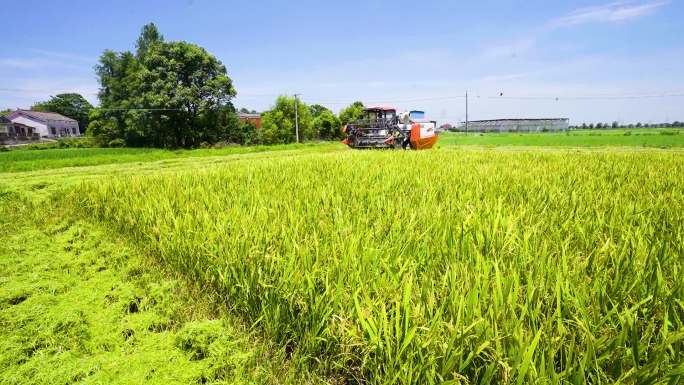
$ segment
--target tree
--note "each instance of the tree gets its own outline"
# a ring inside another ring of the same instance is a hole
[[[597,129],[599,129],[603,128],[603,124],[601,123],[597,123],[596,126]]]
[[[619,123],[617,121],[613,121],[611,127],[614,128],[618,128]]]
[[[318,133],[318,138],[325,140],[330,140],[341,139],[343,135],[341,128],[342,126],[338,118],[330,109],[318,104],[309,106],[313,120],[314,131]]]
[[[582,123],[582,124],[581,128],[583,129],[587,129],[588,127],[586,123]]]
[[[101,108],[91,116],[97,120],[92,123],[93,133],[105,143],[120,138],[129,146],[182,147],[194,147],[205,143],[209,144],[228,139],[240,128],[231,100],[236,92],[223,64],[201,47],[185,42],[166,42],[153,23],[144,27],[136,45],[136,53],[104,51],[96,68],[101,87],[99,95]]]
[[[84,97],[77,93],[63,93],[52,97],[47,101],[37,103],[30,108],[33,110],[47,112],[55,112],[78,121],[79,127],[82,134],[86,132],[89,120],[89,114],[93,107]]]
[[[138,59],[142,59],[147,53],[152,46],[160,44],[164,41],[163,35],[159,31],[154,23],[149,23],[143,27],[141,34],[138,39],[136,43],[136,55]]]
[[[269,111],[262,114],[261,140],[266,144],[287,143],[291,143],[296,140],[295,129],[295,114],[294,110],[295,102],[295,98],[282,95],[276,99],[275,106]],[[297,106],[300,140],[309,140],[317,137],[317,133],[314,129],[312,116],[308,106],[300,100],[297,100]]]
[[[256,144],[260,143],[260,132],[254,123],[250,121],[241,122],[238,118],[237,114],[224,114],[224,120],[225,134],[221,139],[230,143],[245,144]]]
[[[318,131],[319,138],[326,140],[342,139],[343,135],[341,128],[342,126],[339,119],[329,110],[325,109],[315,118],[313,124],[316,131]]]
[[[256,126],[253,122],[248,121],[241,123],[239,132],[240,138],[239,136],[240,141],[238,143],[247,145],[252,144],[258,144],[262,142],[261,136],[261,132]]]
[[[348,123],[362,118],[364,111],[364,106],[362,102],[356,101],[347,107],[341,110],[339,114],[339,119],[342,125],[344,125]]]
[[[594,128],[594,124],[592,123],[590,123],[588,127],[589,129],[593,129]]]
[[[637,128],[641,128],[642,127],[642,123],[640,122],[639,121],[636,125]]]
[[[318,104],[316,104],[309,106],[313,119],[314,118],[316,118],[320,116],[323,112],[327,111],[332,113],[332,111],[327,108],[323,106]]]
[[[245,114],[257,114],[257,111],[255,110],[250,110],[246,108],[243,107],[239,109],[239,112]]]
[[[90,111],[89,118],[88,133],[94,137],[97,138],[101,145],[109,145],[109,143],[116,140],[123,141],[124,134],[118,121],[116,118],[107,116],[103,110],[99,108],[95,108]]]

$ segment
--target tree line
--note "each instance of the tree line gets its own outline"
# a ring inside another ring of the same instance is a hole
[[[361,118],[364,106],[356,101],[336,115],[329,109],[318,104],[310,105],[287,95],[277,97],[271,109],[260,114],[261,126],[260,130],[250,121],[240,121],[237,113],[258,114],[255,110],[243,108],[237,111],[232,102],[237,93],[225,66],[214,56],[201,47],[184,41],[166,41],[155,25],[151,23],[144,26],[136,43],[134,52],[105,50],[94,68],[100,85],[98,96],[100,106],[94,107],[81,95],[73,93],[55,95],[47,101],[34,104],[33,110],[55,112],[78,120],[81,131],[94,138],[99,145],[107,147],[133,146],[137,147],[186,148],[214,145],[218,143],[257,144],[281,144],[295,142],[295,102],[297,106],[297,118],[300,140],[336,140],[342,137],[342,124]]]
[[[581,125],[571,126],[569,128],[580,129],[607,129],[611,128],[615,129],[622,128],[657,128],[684,127],[684,122],[675,121],[671,123],[641,123],[641,122],[626,124],[621,124],[614,120],[611,124],[605,123],[582,123]]]
[[[338,117],[329,109],[317,104],[309,106],[300,100],[284,95],[277,98],[272,109],[261,114],[261,129],[248,121],[240,122],[237,113],[256,113],[256,111],[243,108],[238,112],[232,102],[237,93],[224,65],[204,48],[185,42],[166,41],[153,23],[144,26],[136,44],[135,52],[115,52],[107,49],[101,56],[95,69],[100,84],[99,107],[90,108],[87,114],[88,133],[105,146],[143,146],[173,148],[189,148],[225,142],[243,144],[266,144],[291,143],[295,141],[295,102],[297,106],[300,140],[332,140],[341,138],[342,125],[361,116],[364,104],[356,102],[341,111]]]

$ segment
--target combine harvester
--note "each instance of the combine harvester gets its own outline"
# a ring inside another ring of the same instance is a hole
[[[347,136],[343,142],[352,148],[390,148],[405,149],[409,148],[418,150],[431,148],[437,142],[436,127],[436,122],[425,119],[423,111],[414,111],[397,113],[395,108],[383,106],[374,106],[365,109],[363,119],[347,124],[343,127],[343,131]]]

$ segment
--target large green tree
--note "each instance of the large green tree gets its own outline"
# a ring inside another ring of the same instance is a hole
[[[295,98],[280,95],[276,100],[274,107],[269,111],[262,114],[261,131],[261,138],[265,144],[286,143],[291,143],[296,140],[295,125]],[[300,100],[297,100],[297,111],[299,126],[299,136],[301,141],[314,139],[318,137],[318,133],[314,130],[313,119],[308,106]]]
[[[348,123],[362,118],[364,111],[364,106],[362,102],[356,101],[350,105],[340,111],[339,115],[339,119],[342,125],[344,125]]]
[[[30,108],[33,110],[47,112],[55,112],[78,121],[80,130],[82,134],[86,132],[89,120],[89,114],[93,107],[83,96],[77,93],[63,93],[52,97],[47,101],[37,103]]]
[[[153,23],[144,27],[136,45],[136,53],[105,51],[101,57],[96,69],[100,82],[100,109],[91,113],[93,134],[106,143],[119,139],[129,146],[181,147],[186,148],[230,139],[240,127],[231,101],[236,92],[223,64],[201,47],[185,42],[166,42]]]

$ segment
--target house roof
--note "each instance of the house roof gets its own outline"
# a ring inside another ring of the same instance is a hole
[[[244,119],[256,119],[261,117],[261,115],[257,113],[256,114],[252,113],[238,113],[238,117]]]
[[[7,117],[0,115],[0,124],[7,124],[11,123],[11,119],[10,121]]]
[[[379,105],[375,105],[373,106],[369,106],[365,108],[365,111],[396,111],[396,108],[389,106]]]
[[[63,121],[67,121],[76,122],[76,120],[62,115],[58,113],[50,112],[42,112],[30,110],[18,110],[14,112],[24,115],[43,121],[54,120]]]

